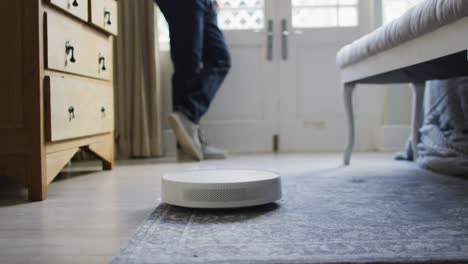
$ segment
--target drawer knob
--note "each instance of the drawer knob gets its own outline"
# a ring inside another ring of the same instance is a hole
[[[69,121],[72,121],[70,120],[75,119],[75,110],[73,106],[70,106],[68,109],[69,117]]]
[[[107,23],[106,21],[104,22],[108,25],[112,25],[111,18],[111,13],[110,11],[106,11],[105,9],[104,13],[104,17],[105,21],[107,18]]]
[[[106,116],[106,111],[105,107],[101,107],[101,110],[102,118],[105,118]]]
[[[106,71],[107,70],[105,62],[105,57],[100,54],[99,53],[99,57],[98,62],[100,67],[102,65],[101,69],[102,71]]]
[[[77,0],[74,0],[72,4],[74,7],[78,7],[79,5]]]
[[[69,41],[67,41],[65,45],[65,49],[66,53],[67,56],[71,54],[70,61],[71,63],[75,63],[76,61],[74,51],[75,53],[75,48],[71,45]]]

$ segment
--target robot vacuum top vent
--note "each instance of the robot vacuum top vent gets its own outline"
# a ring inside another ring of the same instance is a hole
[[[281,179],[279,175],[271,172],[251,170],[226,170],[202,170],[174,173],[163,176],[162,181],[162,201],[168,204],[185,207],[194,208],[233,208],[255,206],[274,202],[281,199]]]

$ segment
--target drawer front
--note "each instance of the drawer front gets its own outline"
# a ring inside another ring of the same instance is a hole
[[[83,24],[73,21],[62,15],[54,12],[48,12],[45,18],[46,28],[45,41],[46,45],[45,52],[46,64],[46,68],[86,76],[108,80],[112,79],[112,43],[111,38],[90,28]]]
[[[90,14],[91,23],[100,28],[114,35],[118,35],[118,23],[117,2],[114,0],[91,0]]]
[[[44,89],[45,93],[45,127],[46,141],[57,141],[87,136],[105,133],[113,131],[114,125],[113,91],[112,86],[103,85],[97,82],[48,76],[45,79]]]
[[[48,3],[59,8],[64,11],[85,21],[88,21],[88,0],[47,0]]]

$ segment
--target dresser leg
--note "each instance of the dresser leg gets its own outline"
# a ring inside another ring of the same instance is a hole
[[[112,170],[114,166],[114,149],[113,136],[109,135],[105,141],[100,142],[89,145],[86,149],[86,150],[90,152],[96,156],[102,161],[102,165],[104,170]]]
[[[38,160],[38,161],[29,163],[29,168],[26,176],[29,180],[28,195],[28,199],[34,202],[39,201],[43,201],[47,199],[47,179],[44,164],[42,164],[42,161]]]
[[[43,201],[47,199],[47,185],[43,186],[39,186],[31,187],[28,189],[28,199],[33,202]]]
[[[0,154],[0,176],[5,177],[19,186],[25,187],[28,191],[28,200],[33,201],[44,201],[47,197],[47,184],[44,166],[44,161],[39,158],[34,158],[27,155],[14,155]]]
[[[102,160],[103,171],[104,170],[113,170],[114,166],[114,162],[113,159],[110,163],[110,161]]]

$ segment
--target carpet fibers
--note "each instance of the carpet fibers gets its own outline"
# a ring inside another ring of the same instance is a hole
[[[201,210],[187,209],[161,204],[142,225],[128,243],[111,262],[115,264],[126,263],[377,263],[468,263],[468,180],[435,174],[417,168],[410,164],[391,163],[391,165],[366,168],[341,168],[298,175],[283,175],[283,199],[277,203],[253,208],[230,210]]]

